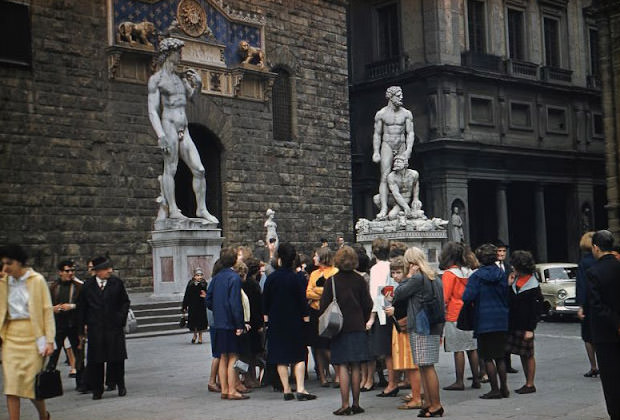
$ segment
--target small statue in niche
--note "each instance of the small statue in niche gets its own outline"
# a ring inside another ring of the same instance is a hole
[[[252,46],[246,41],[244,40],[239,43],[239,53],[241,60],[241,64],[250,64],[255,65],[261,68],[265,67],[264,66],[264,54],[262,50],[258,48]]]
[[[140,23],[126,22],[119,23],[117,37],[117,42],[128,42],[131,46],[139,43],[149,47],[153,47],[153,45],[148,38],[155,36],[157,32],[153,23],[151,22],[145,21]]]
[[[463,221],[459,214],[459,207],[454,205],[453,211],[450,222],[451,226],[452,240],[456,242],[464,242]]]

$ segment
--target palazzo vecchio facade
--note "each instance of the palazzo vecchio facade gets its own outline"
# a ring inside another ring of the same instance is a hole
[[[251,244],[264,236],[265,210],[275,209],[279,235],[307,252],[323,237],[331,238],[339,231],[352,238],[351,172],[347,74],[347,1],[335,0],[88,0],[14,0],[0,2],[0,164],[0,243],[13,242],[26,246],[33,254],[33,266],[47,276],[55,276],[55,263],[66,257],[75,258],[83,269],[87,258],[107,252],[121,276],[131,288],[152,288],[152,256],[148,241],[158,209],[155,199],[161,193],[157,178],[162,172],[162,157],[147,115],[147,79],[154,71],[158,37],[168,32],[185,40],[181,66],[197,69],[203,81],[202,91],[187,107],[189,129],[207,172],[207,208],[218,217],[226,244]],[[195,209],[190,172],[180,163],[176,179],[177,199],[184,214],[192,215]],[[264,61],[244,63],[239,46],[242,40],[263,53]]]

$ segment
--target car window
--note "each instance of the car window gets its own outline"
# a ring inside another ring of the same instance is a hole
[[[553,267],[544,270],[545,281],[560,280],[575,280],[576,278],[577,267]]]

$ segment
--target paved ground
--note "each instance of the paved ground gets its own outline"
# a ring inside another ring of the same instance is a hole
[[[68,368],[62,365],[65,396],[49,400],[48,407],[54,419],[75,420],[95,418],[99,420],[117,419],[136,420],[159,419],[163,420],[274,419],[333,419],[332,411],[339,407],[339,390],[319,388],[316,380],[309,381],[307,388],[319,396],[318,400],[305,402],[283,402],[281,394],[265,389],[256,390],[247,401],[221,401],[218,394],[208,393],[206,389],[210,363],[210,345],[189,345],[190,335],[170,336],[128,340],[129,359],[126,366],[127,397],[119,398],[114,391],[106,393],[101,401],[93,401],[89,395],[81,395],[73,390],[73,381],[67,378]],[[607,418],[599,379],[591,379],[581,376],[588,369],[583,344],[579,337],[579,324],[570,322],[546,322],[539,325],[536,341],[538,369],[536,382],[538,393],[522,396],[512,393],[509,399],[487,401],[477,397],[488,389],[488,384],[481,390],[469,389],[463,392],[442,391],[441,396],[447,417],[453,419],[566,419],[583,420]],[[372,419],[411,419],[417,412],[396,409],[399,398],[377,398],[372,392],[362,394],[361,404],[368,412],[357,417]],[[442,387],[453,381],[453,365],[451,354],[442,353],[437,369]],[[22,419],[35,419],[34,407],[25,400],[22,404]],[[523,374],[509,375],[509,387],[514,390],[523,384]],[[0,419],[7,419],[6,402],[0,398]],[[521,370],[520,364],[513,355],[513,365]]]

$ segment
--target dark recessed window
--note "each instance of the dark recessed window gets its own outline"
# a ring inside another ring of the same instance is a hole
[[[510,123],[512,128],[516,128],[527,129],[532,127],[532,123],[531,108],[530,104],[517,102],[510,102]]]
[[[600,76],[600,65],[599,61],[600,57],[599,51],[598,36],[598,30],[591,28],[589,30],[589,35],[590,65],[591,75],[598,77]]]
[[[469,45],[470,51],[481,53],[484,53],[486,48],[486,33],[485,10],[485,6],[484,2],[476,0],[468,0],[468,23]]]
[[[292,136],[292,98],[290,74],[285,69],[277,68],[272,71],[277,73],[272,90],[273,134],[275,140],[291,140]]]
[[[593,114],[593,135],[596,137],[603,137],[604,133],[603,118],[601,114]]]
[[[559,22],[557,19],[545,17],[543,20],[544,28],[545,63],[547,66],[554,67],[561,67],[560,58]]]
[[[386,60],[392,58],[398,57],[400,53],[400,43],[398,19],[398,14],[397,3],[380,6],[376,9],[376,48],[377,60]]]
[[[5,1],[0,1],[0,40],[0,62],[23,66],[31,66],[31,36],[30,13],[29,6]]]
[[[557,108],[547,107],[547,131],[551,132],[560,133],[566,133],[567,129],[566,110],[563,108]]]
[[[507,17],[508,21],[508,41],[510,58],[518,60],[525,60],[524,24],[523,12],[518,10],[508,9]]]

